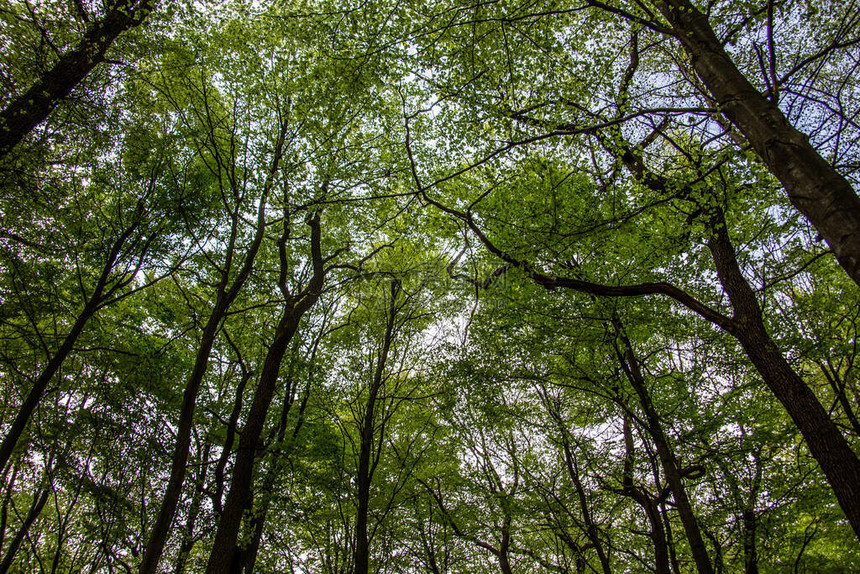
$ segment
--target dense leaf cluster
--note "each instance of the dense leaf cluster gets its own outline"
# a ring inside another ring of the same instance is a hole
[[[295,1],[0,0],[0,572],[290,572],[321,573],[860,572],[860,347],[860,160],[860,13],[854,0],[492,0],[488,2]]]

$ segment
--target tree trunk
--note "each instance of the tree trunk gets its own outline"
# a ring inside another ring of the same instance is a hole
[[[655,574],[670,574],[669,561],[669,549],[658,502],[653,499],[649,499],[643,504],[651,529],[650,535],[655,553]]]
[[[686,491],[678,461],[672,450],[648,391],[637,358],[618,318],[614,316],[613,321],[618,338],[622,341],[623,348],[615,347],[622,367],[637,396],[646,419],[648,432],[654,441],[663,471],[672,491],[678,513],[688,539],[693,557],[699,572],[703,574],[712,574],[713,568],[701,532]]]
[[[60,57],[51,70],[43,74],[30,89],[13,100],[0,114],[0,159],[4,156],[34,128],[45,119],[50,113],[92,70],[95,66],[104,60],[106,52],[120,34],[141,24],[154,7],[155,0],[117,0],[101,20],[89,28],[77,47]]]
[[[267,470],[261,489],[263,495],[260,509],[255,513],[249,522],[248,529],[252,534],[250,543],[241,550],[240,562],[246,574],[252,574],[256,562],[271,501],[271,494],[280,469],[279,465],[274,460]],[[289,415],[295,402],[298,385],[293,376],[292,368],[295,363],[291,363],[291,369],[288,375],[286,389],[276,436],[277,443],[282,444],[285,439]],[[291,434],[294,442],[304,422],[304,414],[310,391],[311,384],[309,380],[303,391],[299,407],[298,418]],[[292,352],[296,354],[299,347],[297,338],[294,343]],[[313,363],[316,352],[314,348],[311,361]],[[287,456],[285,452],[281,451],[278,456]]]
[[[216,302],[204,328],[194,365],[184,389],[178,425],[176,443],[171,460],[170,478],[158,514],[145,549],[139,570],[140,574],[155,574],[167,540],[185,480],[197,396],[208,366],[209,357],[222,322],[234,300],[243,287],[251,272],[265,232],[266,206],[274,175],[278,168],[283,151],[286,129],[286,123],[280,129],[270,167],[258,205],[255,233],[233,281],[229,283],[229,275],[234,255],[240,219],[238,205],[234,210],[229,244],[225,258],[226,262],[217,289]]]
[[[360,428],[360,446],[357,473],[357,504],[356,527],[356,543],[354,555],[355,574],[367,574],[369,569],[369,542],[367,529],[368,523],[370,487],[376,465],[372,462],[374,437],[376,424],[376,402],[384,381],[384,373],[394,335],[397,311],[397,298],[399,291],[399,283],[392,281],[385,336],[378,357],[370,387]]]
[[[828,163],[810,144],[807,136],[794,128],[787,120],[775,102],[762,95],[736,67],[711,28],[707,16],[698,11],[689,0],[664,0],[656,4],[671,25],[677,37],[691,57],[694,68],[719,105],[721,110],[744,135],[764,163],[784,186],[793,205],[809,220],[831,248],[840,264],[854,281],[860,286],[860,200],[849,182]]]
[[[195,486],[185,524],[183,528],[181,540],[174,570],[174,574],[183,574],[195,542],[195,537],[194,533],[198,516],[200,512],[203,493],[208,472],[209,458],[209,454],[211,450],[211,444],[208,440],[199,458],[199,469]]]
[[[708,244],[719,278],[735,312],[735,320],[738,326],[733,333],[770,390],[784,407],[802,435],[812,455],[820,466],[856,535],[860,538],[860,461],[840,431],[812,391],[797,374],[779,351],[767,332],[756,296],[742,274],[721,213],[718,213],[712,225],[714,234]]]
[[[34,383],[30,391],[18,411],[11,425],[7,434],[0,445],[0,471],[5,468],[32,415],[42,398],[49,383],[65,361],[90,318],[94,315],[98,307],[98,302],[94,298],[102,293],[94,293],[93,297],[87,303],[58,349]]]
[[[49,484],[39,495],[35,497],[24,521],[12,539],[0,565],[0,574],[6,574],[12,565],[16,554],[34,521],[37,519],[44,507],[52,491]]]
[[[660,512],[664,526],[669,555],[669,560],[673,574],[680,574],[680,568],[675,547],[671,522],[666,507],[665,501],[661,501],[660,506]]]
[[[655,574],[670,574],[669,563],[669,547],[661,514],[660,499],[650,495],[644,488],[637,488],[633,481],[634,445],[629,414],[625,413],[623,424],[623,430],[625,449],[625,454],[623,478],[623,488],[617,492],[631,498],[644,509],[650,528],[649,538],[650,536],[654,548],[655,564]]]
[[[259,381],[239,443],[231,485],[219,522],[206,570],[206,574],[227,574],[241,568],[241,558],[237,543],[243,514],[250,496],[253,477],[254,463],[260,449],[260,440],[278,379],[281,363],[289,343],[296,332],[302,317],[316,302],[321,295],[325,274],[324,264],[321,252],[319,215],[315,215],[309,222],[312,229],[311,246],[314,272],[307,287],[300,293],[285,302],[284,310],[265,358]]]
[[[544,403],[550,415],[555,422],[560,435],[567,473],[576,491],[587,538],[594,547],[601,565],[604,574],[611,574],[611,567],[601,539],[600,538],[597,525],[594,521],[589,506],[585,488],[580,477],[578,465],[575,455],[571,445],[570,434],[566,423],[561,415],[560,408],[556,408],[549,397],[544,394]]]
[[[240,564],[233,564],[239,560],[236,544],[246,503],[251,493],[254,464],[260,445],[260,439],[277,382],[281,363],[289,343],[297,330],[302,313],[297,313],[293,305],[288,304],[284,314],[279,322],[273,342],[267,353],[258,384],[246,423],[240,437],[231,485],[221,516],[207,567],[207,574],[227,574],[234,571]]]
[[[770,390],[783,406],[803,436],[812,455],[820,466],[855,534],[860,538],[860,460],[812,391],[788,363],[770,337],[764,325],[763,316],[755,294],[741,272],[734,249],[728,235],[723,214],[718,209],[711,217],[712,236],[708,243],[719,279],[734,311],[734,316],[729,319],[694,300],[688,300],[668,290],[663,291],[730,334],[738,341]],[[631,172],[655,191],[666,192],[671,184],[669,180],[628,163]],[[558,283],[582,291],[607,294],[612,293],[583,282],[551,278]],[[531,273],[537,282],[546,281],[543,275]],[[625,294],[637,294],[628,289]]]
[[[223,314],[223,305],[216,304],[204,330],[192,370],[184,391],[175,446],[171,461],[171,472],[159,512],[149,537],[140,567],[140,574],[154,574],[168,537],[182,490],[186,473],[190,446],[196,398],[207,368],[209,358]]]
[[[753,509],[748,508],[743,510],[742,516],[743,524],[743,542],[745,569],[745,574],[758,574],[758,560],[756,544],[756,536],[757,518]]]
[[[367,526],[369,507],[370,463],[373,435],[375,393],[371,393],[368,398],[364,419],[360,431],[360,448],[357,475],[357,504],[356,527],[356,542],[354,556],[355,574],[367,574],[369,567],[369,546]]]
[[[509,554],[510,538],[510,517],[506,515],[506,523],[502,530],[498,559],[501,574],[514,574],[510,562]]]
[[[99,309],[112,290],[108,286],[111,273],[113,272],[125,243],[137,227],[135,222],[115,240],[95,287],[75,322],[58,349],[37,379],[21,406],[0,446],[0,473],[5,468],[14,449],[47,388],[49,383],[67,358],[86,325]]]

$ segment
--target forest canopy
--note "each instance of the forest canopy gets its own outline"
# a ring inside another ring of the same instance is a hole
[[[0,572],[408,573],[860,572],[860,245],[860,4],[855,0],[342,0],[0,0]]]

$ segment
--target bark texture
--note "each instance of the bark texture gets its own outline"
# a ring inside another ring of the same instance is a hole
[[[856,535],[860,538],[860,461],[837,426],[812,391],[792,368],[768,334],[756,296],[742,274],[722,216],[718,214],[713,224],[713,235],[708,245],[720,280],[734,310],[735,327],[731,332],[741,345],[767,386],[784,407],[802,435],[812,455],[820,466]]]
[[[689,0],[664,0],[657,5],[690,56],[695,70],[718,104],[721,110],[746,138],[768,168],[784,186],[791,202],[812,224],[832,249],[839,263],[856,283],[860,286],[860,199],[850,183],[827,162],[810,143],[808,137],[793,127],[776,104],[760,93],[738,69],[715,34],[706,15],[698,11]]]
[[[120,34],[141,24],[154,8],[155,0],[118,0],[110,3],[110,8],[103,18],[91,26],[76,47],[60,57],[51,69],[43,74],[27,91],[11,101],[0,114],[0,159],[4,156],[49,115],[52,110],[100,63],[105,60],[105,54]]]

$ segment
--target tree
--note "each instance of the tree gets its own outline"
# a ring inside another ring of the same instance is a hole
[[[393,2],[170,3],[69,1],[0,5],[0,75],[5,107],[27,111],[0,162],[0,535],[0,571],[381,573],[842,571],[860,568],[857,333],[860,293],[852,268],[854,186],[858,180],[857,16],[852,3],[587,0],[471,3]],[[26,99],[48,81],[59,87]]]
[[[108,3],[107,10],[92,22],[82,3],[78,3],[78,16],[87,23],[87,30],[74,48],[60,54],[50,70],[43,72],[28,89],[7,103],[0,115],[0,157],[5,156],[32,130],[47,118],[50,113],[96,66],[104,61],[108,50],[119,35],[141,24],[155,7],[155,0],[116,0]],[[31,7],[30,13],[33,17],[33,25],[45,39],[49,34],[42,26]]]

